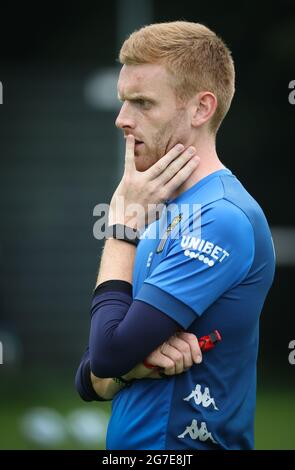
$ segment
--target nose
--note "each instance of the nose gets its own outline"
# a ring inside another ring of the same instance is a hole
[[[133,129],[135,128],[135,123],[134,119],[131,114],[130,109],[128,109],[128,103],[124,102],[116,119],[115,124],[117,128],[122,129],[128,128]]]

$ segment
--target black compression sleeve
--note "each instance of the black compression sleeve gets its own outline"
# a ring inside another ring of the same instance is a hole
[[[146,303],[141,301],[132,301],[130,284],[123,281],[108,281],[95,290],[91,311],[92,315],[89,344],[90,366],[93,373],[98,377],[113,377],[123,375],[128,372],[136,365],[144,360],[150,353],[182,327],[166,314]],[[117,286],[117,290],[108,290],[108,286],[113,289]]]
[[[80,396],[84,401],[106,401],[105,399],[97,395],[92,385],[90,374],[90,366],[89,351],[89,347],[88,347],[83,355],[75,377],[75,385],[76,389]]]
[[[107,401],[98,395],[95,391],[93,387],[90,375],[91,371],[90,366],[89,350],[89,346],[88,346],[82,357],[78,368],[75,377],[75,387],[81,398],[85,401]],[[110,291],[124,292],[131,296],[132,294],[132,285],[126,281],[116,280],[110,280],[98,285],[94,292],[94,296],[99,295]]]

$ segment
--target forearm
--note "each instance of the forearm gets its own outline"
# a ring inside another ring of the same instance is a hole
[[[75,387],[77,391],[81,398],[85,401],[103,401],[104,397],[94,390],[93,385],[91,379],[91,374],[89,352],[89,348],[87,348],[82,357],[78,368],[75,377]]]
[[[122,389],[125,388],[125,385],[120,383],[112,378],[102,378],[96,377],[91,371],[91,380],[93,389],[97,395],[105,400],[112,400],[115,395]]]
[[[143,302],[136,300],[132,302],[131,291],[131,285],[123,281],[109,281],[101,285],[95,292],[92,307],[92,315],[89,342],[91,370],[97,377],[106,378],[120,376],[130,371],[143,360],[162,343],[179,330],[179,324],[157,309]],[[115,284],[117,291],[107,290],[110,288],[115,289]]]
[[[91,371],[91,380],[93,388],[97,395],[106,400],[112,400],[115,395],[121,390],[128,386],[122,383],[115,378],[102,378],[96,377]],[[136,379],[151,378],[161,378],[161,376],[157,370],[153,370],[149,369],[142,364],[137,364],[131,371],[121,377],[125,380],[131,382]]]
[[[87,348],[82,357],[76,374],[75,381],[76,390],[77,390],[81,398],[85,401],[96,401],[111,400],[117,392],[121,390],[125,385],[114,378],[101,378],[96,376],[91,372],[90,365],[89,348]],[[130,381],[136,378],[141,378],[151,373],[152,371],[142,365],[141,366],[137,366],[131,371],[122,377],[127,381]]]
[[[108,280],[121,280],[132,283],[132,275],[136,249],[132,244],[116,239],[110,239],[106,240],[102,256],[96,286]]]

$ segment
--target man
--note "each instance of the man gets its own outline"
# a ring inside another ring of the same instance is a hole
[[[118,230],[120,223],[126,227],[123,241],[112,228],[112,238],[106,241],[93,300],[89,347],[83,357],[76,378],[77,387],[83,399],[114,399],[107,437],[107,449],[253,449],[259,317],[274,275],[274,250],[268,224],[260,207],[231,172],[220,161],[215,148],[216,133],[230,106],[234,91],[234,66],[230,52],[221,39],[203,25],[181,21],[146,26],[132,34],[124,43],[120,52],[122,67],[118,83],[118,94],[123,103],[116,122],[117,127],[123,130],[126,141],[125,171],[121,182],[113,196],[110,208],[110,225]],[[220,331],[223,340],[216,348],[204,354],[200,364],[200,352],[195,339],[216,329]],[[132,244],[132,230],[142,230],[147,218],[156,217],[149,204],[165,203],[159,220],[149,221],[137,247]],[[120,209],[122,199],[126,208],[139,204],[145,216]],[[163,368],[165,373],[145,367],[148,363]]]

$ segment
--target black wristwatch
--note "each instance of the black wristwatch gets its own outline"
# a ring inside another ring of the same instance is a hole
[[[116,224],[114,225],[108,226],[106,232],[106,239],[112,238],[122,240],[134,245],[135,246],[137,246],[140,240],[138,234],[137,230],[122,224]]]

